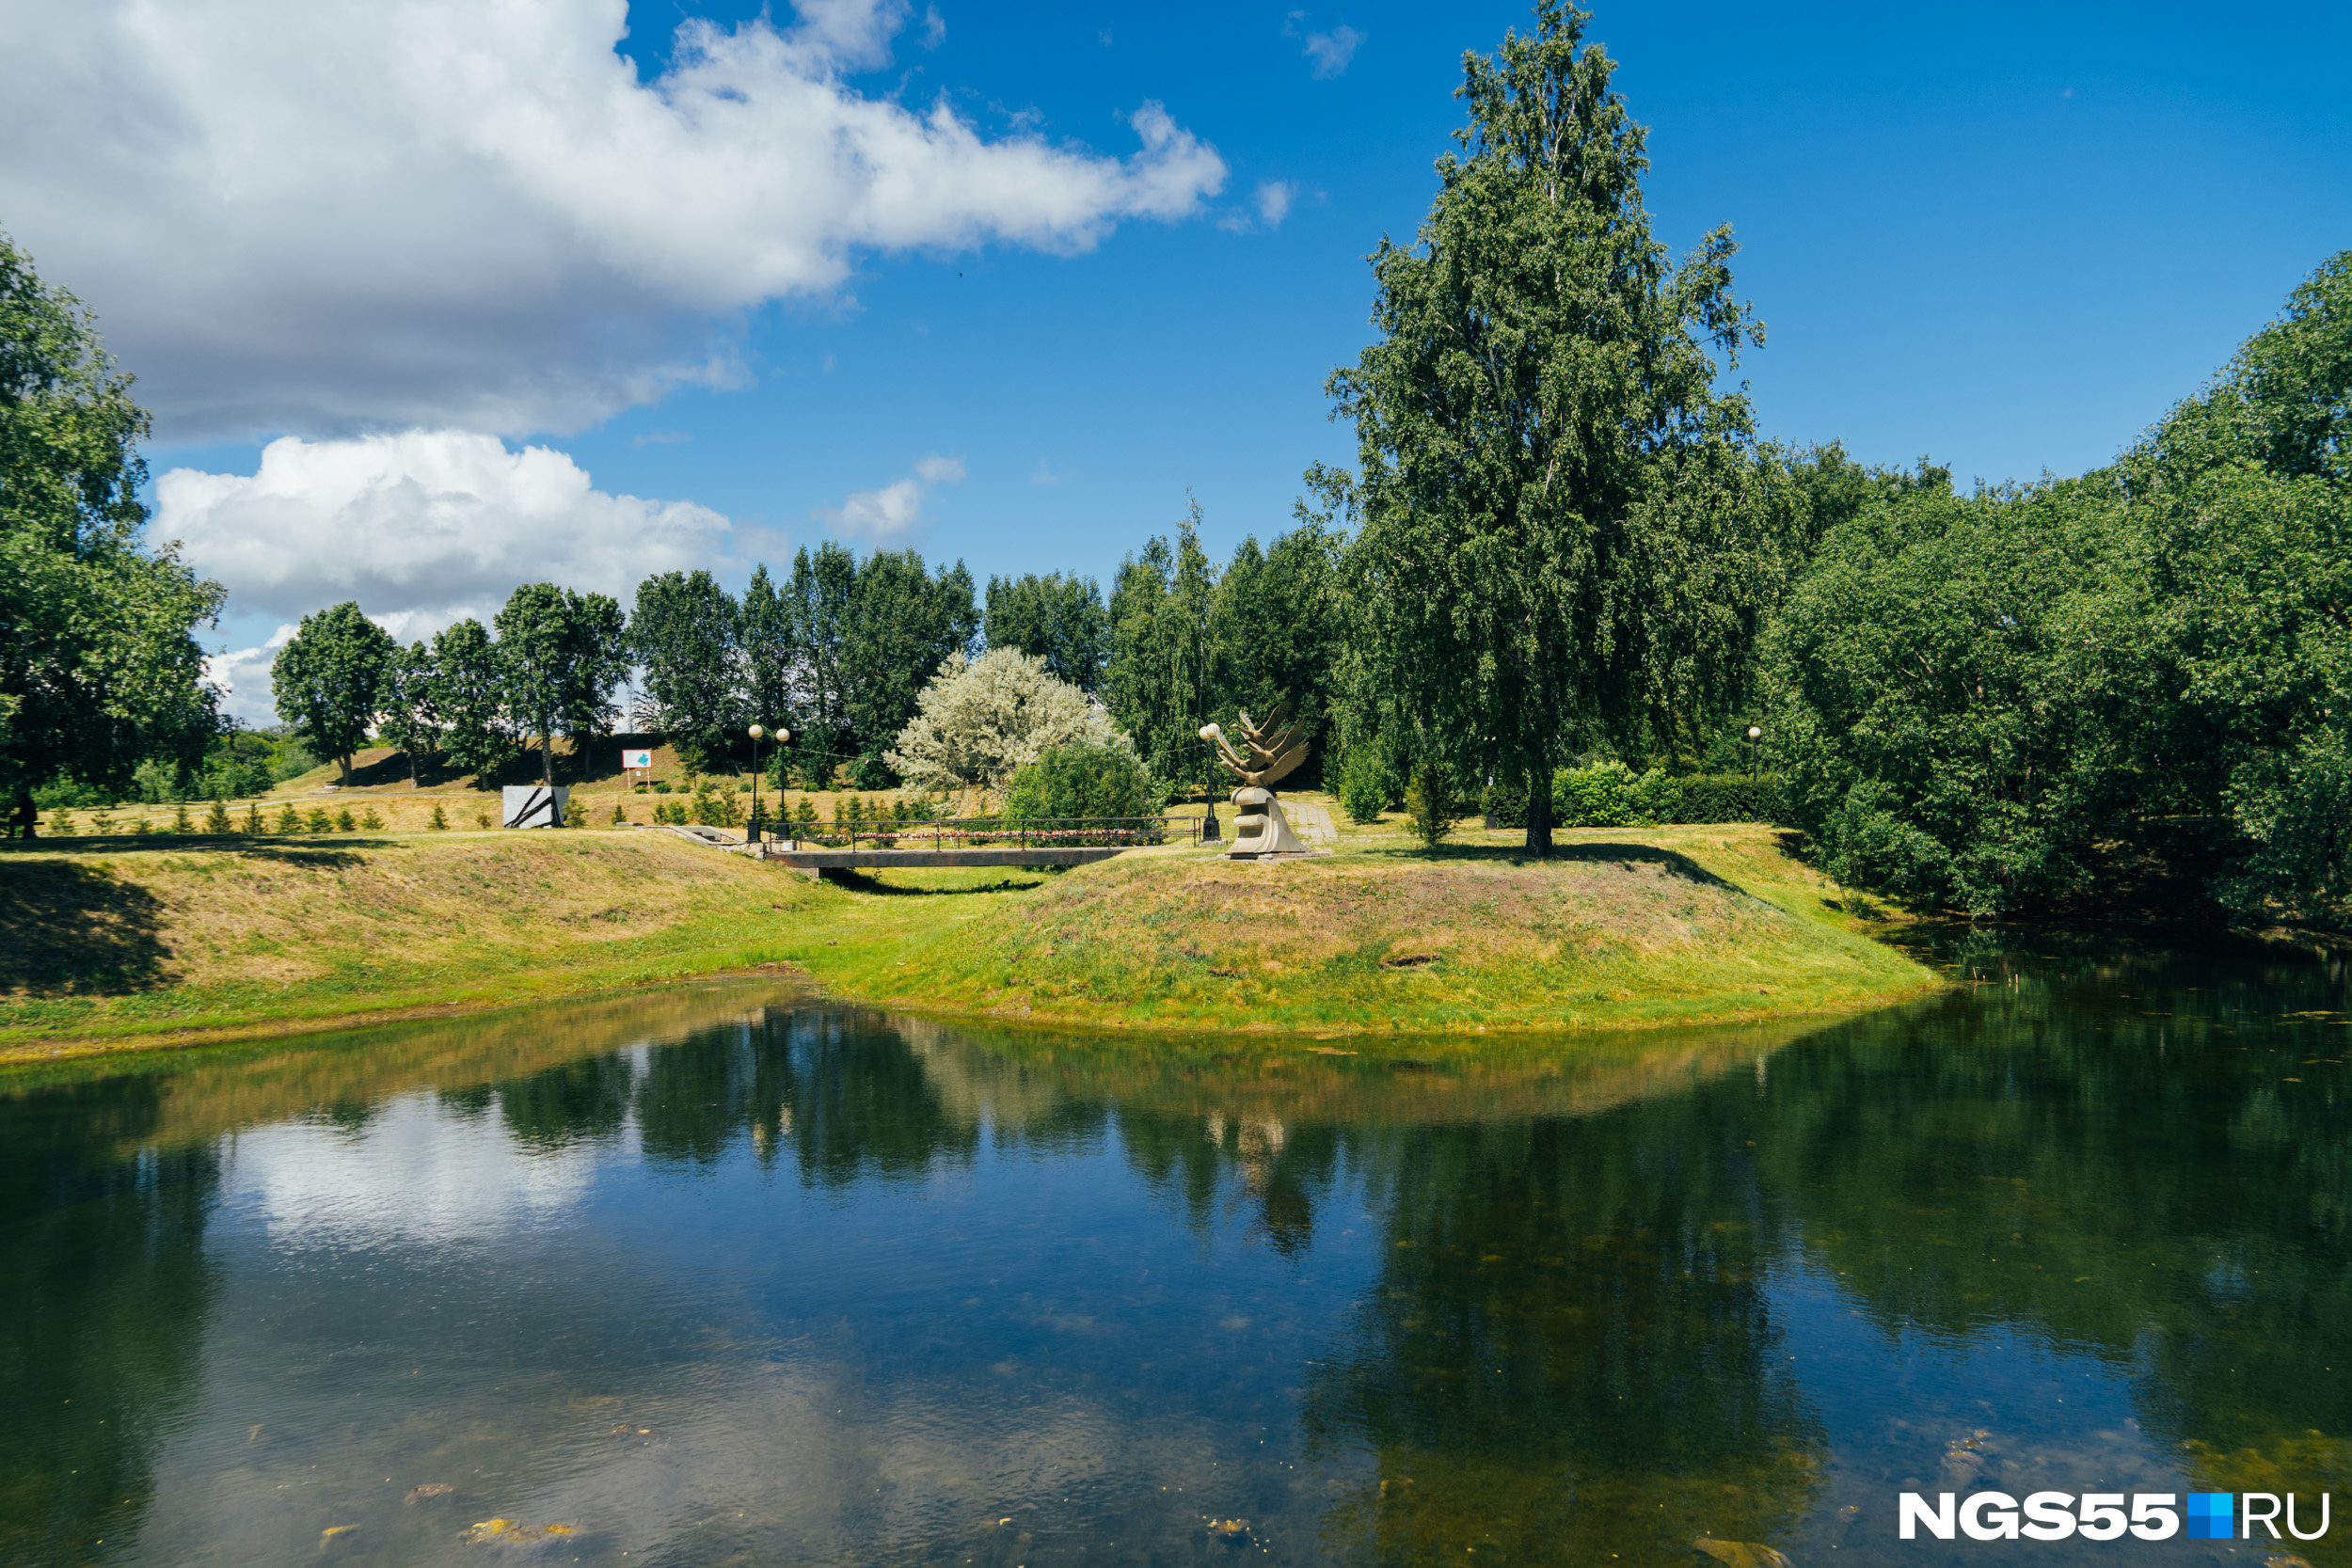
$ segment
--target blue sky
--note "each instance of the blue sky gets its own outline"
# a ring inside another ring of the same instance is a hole
[[[336,268],[353,282],[281,312],[336,343],[332,374],[303,363],[299,343],[221,373],[236,394],[207,412],[199,318],[232,319],[188,277],[125,261],[124,226],[88,180],[66,196],[0,173],[0,217],[52,278],[88,296],[132,371],[162,367],[155,470],[251,477],[271,436],[331,442],[412,428],[471,431],[566,454],[595,494],[693,505],[644,523],[640,557],[607,538],[596,552],[608,574],[705,556],[731,576],[832,534],[966,560],[977,575],[1065,569],[1107,578],[1120,557],[1200,499],[1213,550],[1283,529],[1307,463],[1352,460],[1352,434],[1328,421],[1324,378],[1366,342],[1371,248],[1414,231],[1458,116],[1459,58],[1528,20],[1513,4],[1354,8],[884,5],[832,0],[868,34],[822,73],[844,101],[929,112],[943,100],[984,144],[1035,138],[1105,161],[1137,154],[1136,110],[1153,102],[1224,170],[1220,185],[1125,201],[1041,242],[895,219],[913,243],[840,239],[837,277],[705,287],[673,256],[660,291],[566,277],[561,225],[538,230],[527,282],[466,300],[463,279],[495,271],[501,208],[485,197],[453,240],[422,219],[412,257],[396,225],[355,238],[376,211],[429,210],[403,165],[440,154],[355,116],[325,165],[315,218],[271,254],[323,247],[280,297]],[[1769,325],[1769,344],[1744,362],[1766,434],[1895,464],[1931,454],[1965,481],[2074,472],[2104,461],[2215,370],[2321,259],[2352,244],[2352,23],[2343,8],[1620,6],[1594,14],[1634,116],[1651,129],[1648,200],[1661,237],[1680,252],[1716,222],[1736,228],[1739,286]],[[195,556],[232,587],[224,645],[254,647],[311,594],[345,596],[336,581],[254,564],[295,541],[403,527],[397,513],[304,490],[316,475],[278,486],[268,513],[177,501]],[[669,71],[681,22],[792,30],[790,10],[664,1],[628,6],[625,51],[643,85]],[[634,391],[475,393],[543,345],[566,364],[657,366]],[[493,339],[521,314],[544,319],[488,369],[464,361],[464,334],[412,341],[405,318],[433,271],[432,309]],[[577,571],[563,509],[501,523],[490,496],[472,525],[526,539],[495,559]],[[380,571],[358,581],[364,609],[426,630],[460,601]],[[223,272],[254,239],[217,202],[186,220]],[[532,0],[594,55],[600,0]],[[644,233],[668,222],[658,160],[628,217]],[[734,243],[722,198],[704,218],[680,245],[715,253]],[[253,92],[249,55],[182,96]],[[288,86],[280,129],[345,113]],[[363,98],[372,52],[355,42],[342,98]],[[683,353],[723,364],[702,382],[675,372]],[[850,503],[900,484],[895,511]],[[531,136],[505,119],[469,137]]]

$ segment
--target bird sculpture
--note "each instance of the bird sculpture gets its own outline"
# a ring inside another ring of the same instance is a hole
[[[1291,826],[1268,785],[1287,776],[1304,761],[1308,751],[1305,721],[1292,719],[1292,704],[1285,698],[1262,724],[1244,712],[1238,715],[1243,745],[1238,751],[1218,725],[1213,722],[1200,729],[1200,737],[1216,746],[1220,763],[1242,782],[1231,799],[1239,809],[1232,846],[1225,851],[1227,858],[1254,859],[1310,853]]]

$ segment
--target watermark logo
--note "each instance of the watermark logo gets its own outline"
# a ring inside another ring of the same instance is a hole
[[[2273,1541],[2288,1536],[2306,1543],[2326,1536],[2331,1521],[2331,1494],[2317,1495],[2317,1528],[2306,1531],[2297,1517],[2296,1495],[2205,1493],[2176,1494],[2081,1494],[2042,1490],[2020,1499],[2005,1493],[1937,1494],[1932,1501],[1919,1493],[1901,1493],[1899,1499],[1898,1532],[1899,1540],[1917,1540],[1922,1529],[1933,1539],[2058,1541],[2074,1537],[2102,1542],[2128,1536],[2151,1542],[2181,1536],[2192,1540],[2255,1539],[2258,1527]]]
[[[2192,1493],[2187,1495],[2187,1537],[2191,1539],[2225,1540],[2233,1538],[2235,1520],[2234,1494],[2230,1493]]]

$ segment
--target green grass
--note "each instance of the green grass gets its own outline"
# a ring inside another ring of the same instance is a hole
[[[1461,1032],[1620,1028],[1852,1009],[1927,990],[1935,978],[1829,900],[1829,888],[1763,827],[1727,826],[1568,833],[1553,861],[1527,863],[1502,847],[1467,846],[1432,856],[1386,847],[1261,865],[1184,850],[1147,851],[1071,872],[1021,899],[963,898],[934,915],[918,891],[869,897],[854,925],[788,939],[784,953],[840,992],[895,1006],[1057,1024],[1168,1031]],[[902,902],[925,909],[922,916],[882,917]]]
[[[1825,900],[1829,890],[1764,828],[1732,826],[1569,833],[1556,861],[1522,863],[1502,847],[1469,846],[1433,857],[1358,839],[1337,855],[1259,866],[1179,848],[1141,852],[1064,874],[995,870],[898,871],[833,886],[651,832],[433,833],[335,841],[105,841],[105,847],[29,847],[0,851],[0,1058],[251,1037],[438,1010],[469,1010],[779,965],[801,969],[845,1000],[1031,1023],[1177,1032],[1443,1033],[1613,1028],[1853,1009],[1925,990],[1933,977]]]

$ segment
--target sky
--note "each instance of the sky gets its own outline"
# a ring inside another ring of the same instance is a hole
[[[154,418],[152,532],[230,590],[215,669],[239,718],[268,721],[267,658],[299,616],[347,598],[407,639],[489,610],[527,579],[629,595],[649,573],[705,565],[731,583],[827,538],[966,562],[977,576],[1062,570],[1101,578],[1198,499],[1213,554],[1285,529],[1310,462],[1354,462],[1323,385],[1371,341],[1369,252],[1413,236],[1457,125],[1461,57],[1530,23],[1520,6],[1149,6],[818,0],[799,8],[689,0],[0,0],[0,229],[87,305]],[[2352,11],[2329,6],[1785,7],[1602,2],[1589,24],[1650,144],[1645,196],[1659,237],[1679,254],[1721,223],[1739,238],[1736,280],[1769,329],[1740,365],[1767,436],[1995,482],[2097,467],[2209,376],[2323,259],[2352,245]]]

